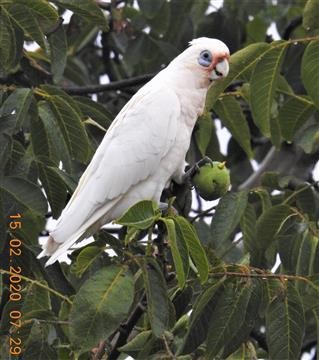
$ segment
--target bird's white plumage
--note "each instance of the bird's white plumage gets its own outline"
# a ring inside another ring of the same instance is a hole
[[[215,69],[201,69],[196,62],[198,54],[201,50],[207,48],[217,55],[228,53],[227,47],[219,40],[202,38],[193,41],[191,46],[175,59],[171,64],[137,92],[121,111],[113,122],[83,175],[75,192],[58,220],[55,230],[51,232],[49,240],[40,256],[51,255],[47,265],[52,263],[68,248],[76,241],[92,233],[104,224],[116,218],[137,201],[145,199],[158,201],[162,191],[172,178],[180,180],[183,174],[186,153],[189,146],[192,129],[198,116],[203,110],[206,93],[210,82],[211,72]]]

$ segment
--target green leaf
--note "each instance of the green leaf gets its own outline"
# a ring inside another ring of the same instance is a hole
[[[284,105],[280,108],[278,116],[278,120],[280,124],[281,130],[282,135],[286,141],[291,142],[293,141],[293,138],[297,130],[305,123],[315,110],[314,104],[306,98],[301,96],[299,97],[292,97],[287,100]]]
[[[313,124],[315,125],[311,125],[305,129],[301,135],[297,140],[297,144],[301,147],[306,154],[310,154],[314,152],[318,148],[319,144],[319,124]]]
[[[80,117],[82,119],[83,119],[83,115],[79,107],[77,102],[75,101],[73,97],[68,94],[59,87],[53,85],[43,84],[39,87],[46,93],[39,92],[45,99],[50,97],[51,96],[58,96],[67,102],[70,107],[72,107],[77,113]]]
[[[0,72],[1,76],[6,76],[9,71],[15,67],[18,63],[22,55],[23,43],[23,32],[12,22],[8,13],[4,7],[0,7]]]
[[[17,172],[14,170],[13,171],[14,174],[18,174],[19,172],[20,161],[23,161],[23,158],[27,156],[27,154],[23,145],[18,141],[13,139],[12,144],[12,150],[10,158],[10,167],[11,169],[17,169]]]
[[[251,288],[251,292],[248,303],[246,309],[244,319],[241,325],[237,327],[237,328],[231,336],[226,347],[224,349],[223,358],[235,351],[242,343],[248,340],[258,318],[258,312],[260,305],[260,299],[262,296],[262,282],[258,279],[252,279],[250,284]]]
[[[105,247],[93,246],[94,245],[86,247],[84,249],[80,251],[79,255],[77,256],[75,264],[72,267],[72,271],[76,276],[81,277],[83,274],[105,250]]]
[[[119,350],[128,354],[132,356],[133,356],[132,352],[137,352],[141,351],[146,343],[150,338],[152,334],[152,331],[148,330],[144,331],[142,331],[139,333],[131,340],[126,344],[125,345],[120,347]]]
[[[114,117],[103,105],[83,96],[74,96],[73,98],[76,102],[81,111],[85,117],[87,117],[91,118],[95,121],[105,129],[109,129],[108,128],[112,122]]]
[[[165,40],[171,43],[178,45],[181,41],[183,33],[183,29],[190,23],[186,22],[185,24],[185,20],[189,15],[189,13],[194,2],[191,0],[186,0],[182,1],[178,0],[171,0],[170,3],[171,19],[169,27],[166,33]]]
[[[281,130],[278,118],[278,115],[277,104],[275,100],[273,103],[272,115],[271,113],[269,125],[270,127],[270,134],[271,134],[270,138],[272,143],[278,151],[281,147],[282,139]]]
[[[309,186],[307,185],[309,184],[305,184],[297,187],[295,191],[296,195],[296,199],[298,208],[302,210],[303,213],[308,215],[309,219],[313,221],[316,221],[317,215],[317,209],[316,194],[313,188]]]
[[[269,193],[266,189],[262,187],[259,187],[252,190],[252,193],[257,194],[260,199],[262,207],[262,212],[264,212],[269,209],[272,205]]]
[[[235,79],[247,77],[247,74],[250,73],[259,59],[269,48],[269,44],[263,43],[255,43],[257,44],[252,44],[242,49],[231,55],[230,60],[230,69],[229,73],[226,78],[220,80],[212,85],[209,90],[206,97],[206,104],[205,106],[206,110],[211,110],[214,104],[217,100],[220,95]]]
[[[23,211],[23,224],[21,229],[17,229],[15,233],[18,238],[24,241],[25,244],[38,246],[39,242],[39,235],[44,228],[46,224],[46,220],[45,218],[30,210]]]
[[[83,85],[88,84],[88,77],[89,79],[88,69],[84,65],[82,61],[80,61],[79,57],[74,56],[87,46],[90,43],[95,39],[99,31],[99,27],[97,26],[95,22],[88,22],[84,20],[81,22],[82,24],[78,31],[71,36],[68,36],[68,45],[69,47],[68,54],[73,57],[68,57],[67,69],[66,67],[65,71],[65,75],[68,75],[70,79],[74,82],[79,85]]]
[[[147,311],[153,334],[157,337],[161,337],[165,330],[167,329],[169,320],[169,300],[167,292],[166,283],[162,272],[159,266],[153,258],[149,257],[147,258],[143,258],[141,262],[142,264],[143,276],[146,290],[147,304]]]
[[[318,60],[319,54],[319,41],[313,39],[308,45],[305,51],[302,59],[301,70],[301,74],[304,85],[308,93],[311,97],[315,104],[318,109],[319,107],[319,64]]]
[[[193,295],[193,288],[190,286],[186,286],[182,289],[179,289],[176,291],[172,300],[173,305],[174,305],[176,317],[178,319],[184,314],[189,311],[188,310],[188,306],[191,301],[192,301]]]
[[[131,226],[137,229],[147,229],[152,226],[154,222],[158,220],[161,214],[159,209],[154,201],[144,200],[137,203],[132,206],[118,219],[115,222],[121,225],[127,226]]]
[[[138,0],[137,2],[140,9],[145,16],[147,18],[151,19],[155,17],[165,2],[165,0]]]
[[[12,136],[14,131],[15,125],[15,116],[13,115],[8,115],[6,116],[1,116],[0,119],[0,169],[3,171],[12,153],[13,147],[13,141]]]
[[[251,136],[250,135],[249,127],[241,107],[237,100],[231,95],[225,95],[217,100],[213,108],[222,122],[231,133],[235,139],[246,153],[249,158],[253,157],[250,141]]]
[[[237,346],[237,351],[232,354],[229,356],[228,356],[226,360],[245,360],[258,359],[257,352],[257,351],[253,343],[249,341],[245,342],[247,343],[240,344],[242,345],[238,348]]]
[[[269,28],[269,24],[262,16],[258,15],[253,17],[253,19],[246,23],[247,38],[247,42],[252,43],[260,42],[264,41],[267,31],[268,26]]]
[[[307,31],[312,30],[319,28],[318,17],[319,19],[319,4],[317,0],[308,0],[304,8],[303,13],[302,25]]]
[[[50,95],[46,97],[46,99],[50,105],[60,129],[66,144],[72,157],[80,161],[85,162],[87,161],[89,153],[89,142],[88,137],[83,124],[82,124],[80,115],[78,114],[77,109],[73,108],[65,99],[60,96],[54,95]]]
[[[59,29],[48,36],[48,39],[50,47],[51,71],[53,78],[53,83],[58,83],[62,79],[64,71],[67,61],[67,49],[68,49],[66,36],[65,31],[63,26],[60,26]]]
[[[319,241],[317,237],[313,236],[309,231],[305,231],[301,239],[300,246],[298,250],[298,254],[296,268],[296,275],[311,275],[315,272],[314,266],[318,249],[318,245]],[[300,292],[304,288],[306,284],[302,282],[297,284],[297,289],[300,289]]]
[[[246,208],[244,211],[240,221],[240,227],[243,234],[244,244],[245,250],[249,252],[249,253],[253,253],[255,251],[256,245],[256,226],[257,218],[255,210],[253,205],[248,203]]]
[[[48,339],[49,339],[49,335],[53,330],[51,325],[41,322],[34,322],[31,329],[29,334],[28,341],[25,343],[23,355],[23,359],[28,360],[32,360],[36,358],[46,360],[56,359],[57,357],[56,351],[53,346],[49,344]]]
[[[170,5],[166,0],[164,3],[156,14],[152,19],[148,18],[147,21],[150,26],[151,26],[152,32],[156,32],[158,34],[166,34],[167,31],[170,24],[171,18],[171,9]]]
[[[178,282],[179,287],[183,288],[185,284],[189,269],[188,247],[186,242],[179,228],[176,229],[174,220],[169,218],[163,218],[162,220],[166,227],[168,235],[168,243],[170,247],[172,254]]]
[[[24,299],[23,305],[21,311],[24,322],[25,320],[33,318],[35,313],[42,311],[42,312],[51,310],[51,301],[49,292],[45,289],[34,284],[30,284],[32,285],[28,285],[26,293],[24,295]],[[46,286],[48,285],[46,281],[42,280],[41,283]]]
[[[217,205],[215,213],[211,223],[211,230],[213,247],[216,248],[222,247],[224,243],[234,230],[239,223],[242,215],[246,207],[247,203],[247,194],[246,190],[241,192],[235,193],[230,192],[223,196]]]
[[[49,141],[49,135],[47,131],[42,120],[38,115],[38,109],[34,100],[31,104],[31,109],[32,115],[30,121],[31,141],[33,152],[36,156],[41,157],[45,157],[50,158],[50,161],[54,162],[54,157],[51,151],[51,147]],[[56,161],[56,166],[59,163]]]
[[[225,277],[213,283],[208,289],[207,289],[201,294],[194,306],[194,308],[191,314],[189,328],[187,333],[184,339],[184,342],[179,351],[179,353],[184,354],[193,352],[201,343],[203,343],[207,335],[208,327],[210,323],[212,313],[216,305],[218,299],[222,292],[225,279]]]
[[[205,15],[206,11],[210,4],[210,0],[203,0],[199,2],[198,1],[194,2],[192,7],[191,10],[190,14],[194,25],[198,25],[201,21]]]
[[[67,188],[69,192],[70,193],[72,194],[75,190],[78,184],[76,177],[70,175],[66,172],[55,167],[51,169],[56,172],[63,181]]]
[[[45,155],[47,151],[50,155],[50,159],[55,159],[59,162],[61,160],[65,169],[70,173],[72,168],[71,159],[71,155],[66,141],[64,137],[60,127],[58,121],[49,104],[45,101],[39,101],[37,105],[38,105],[39,118],[43,123],[39,125],[38,131],[45,132],[46,136],[42,139],[37,138],[37,132],[31,134],[31,138],[33,141],[33,145],[36,141],[37,145],[34,149],[37,155],[41,155],[41,149],[46,148],[48,149],[42,154]]]
[[[28,112],[32,99],[32,90],[28,88],[18,88],[9,96],[3,104],[0,110],[0,115],[7,115],[12,114],[13,110],[15,113],[16,129],[18,130],[23,124]]]
[[[73,346],[81,351],[82,353],[89,350],[98,343],[112,334],[118,327],[127,315],[134,298],[134,282],[132,274],[129,272],[126,266],[117,266],[113,265],[102,269],[97,272],[83,284],[75,296],[69,318],[70,324],[70,339]]]
[[[284,223],[290,216],[295,215],[291,207],[284,204],[279,204],[281,205],[276,205],[272,207],[264,212],[262,214],[258,219],[256,229],[257,234],[256,241],[256,246],[260,249],[264,250],[268,248],[274,239],[275,236],[278,232]]]
[[[176,229],[178,229],[181,235],[185,240],[186,243],[189,250],[190,255],[192,258],[198,271],[199,276],[202,284],[206,281],[208,277],[209,267],[208,259],[207,259],[205,251],[200,242],[194,228],[192,226],[183,216],[173,217],[175,224]]]
[[[45,198],[40,188],[36,185],[25,179],[20,178],[11,176],[6,177],[2,177],[0,180],[0,190],[6,193],[16,202],[21,206],[37,213],[41,215],[45,214],[47,210],[47,203]]]
[[[85,18],[87,21],[95,23],[100,26],[105,30],[109,29],[108,28],[108,24],[105,16],[97,4],[94,0],[54,0],[51,2],[73,11],[76,14]]]
[[[251,287],[248,282],[247,284],[242,284],[237,287],[228,285],[225,290],[218,300],[216,306],[213,311],[212,316],[213,321],[211,322],[209,327],[206,341],[207,345],[207,351],[206,349],[207,358],[212,359],[220,353],[222,349],[227,349],[228,344],[231,340],[233,335],[239,327],[243,325],[245,319],[246,311],[252,291]]]
[[[51,31],[56,24],[59,18],[59,15],[57,11],[50,3],[45,0],[15,0],[15,3],[19,4],[24,5],[29,8],[32,12],[34,17],[36,17],[43,32]]]
[[[281,65],[287,44],[278,42],[266,53],[265,53],[257,64],[253,72],[250,84],[250,89],[251,93],[250,98],[251,108],[254,121],[257,126],[260,130],[262,134],[268,137],[270,136],[270,121],[272,104],[276,89],[279,77]]]
[[[299,358],[301,350],[302,340],[303,340],[305,324],[304,311],[299,294],[291,282],[288,282],[286,291],[276,296],[271,302],[268,307],[266,315],[266,328],[267,342],[269,351],[269,355],[271,359],[293,360]]]
[[[305,276],[311,275],[317,272],[316,263],[319,250],[319,239],[315,236],[312,233],[306,225],[293,222],[290,226],[286,226],[277,236],[279,254],[285,271],[295,274]],[[302,282],[298,282],[296,286],[298,290],[305,292],[306,283]]]
[[[206,155],[206,150],[209,143],[210,143],[212,131],[214,126],[212,121],[211,114],[208,112],[198,118],[196,125],[195,137],[197,146],[200,151],[202,156]]]
[[[47,197],[53,214],[53,218],[57,219],[60,215],[62,211],[66,204],[67,194],[67,189],[64,183],[59,175],[55,172],[54,167],[46,166],[44,163],[38,162],[39,176],[41,182],[45,191]]]
[[[38,43],[41,48],[46,49],[46,41],[42,30],[37,19],[34,14],[30,8],[22,4],[12,4],[6,8],[13,22],[15,22],[20,29],[25,33],[25,35],[30,37],[30,38]]]
[[[142,62],[144,58],[144,50],[148,47],[150,40],[146,34],[142,32],[142,33],[137,36],[136,38],[129,42],[128,46],[127,46],[124,58],[125,61],[133,67]]]

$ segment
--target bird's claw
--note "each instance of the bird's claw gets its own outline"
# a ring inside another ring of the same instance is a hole
[[[178,211],[169,203],[169,204],[162,202],[159,203],[159,208],[164,216],[175,215],[173,216],[178,215]]]
[[[207,156],[205,156],[197,162],[187,170],[183,176],[183,182],[187,185],[188,185],[191,190],[193,186],[191,180],[200,170],[200,167],[208,163],[211,163],[212,165],[213,161]]]

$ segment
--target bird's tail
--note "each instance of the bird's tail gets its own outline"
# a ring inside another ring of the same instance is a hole
[[[61,243],[56,242],[52,236],[49,236],[48,240],[47,241],[43,246],[43,250],[42,251],[37,257],[38,259],[47,256],[51,256],[58,248],[60,244]]]
[[[43,251],[38,255],[38,259],[45,256],[50,256],[50,259],[46,262],[45,266],[51,265],[75,243],[84,239],[92,234],[111,219],[108,215],[109,210],[118,202],[120,197],[109,202],[99,209],[87,220],[82,222],[81,226],[75,229],[76,222],[72,228],[67,220],[69,217],[62,215],[55,230],[52,231],[46,243],[43,247]]]
[[[52,264],[63,254],[76,242],[82,240],[85,236],[85,232],[83,229],[81,232],[77,232],[70,237],[67,241],[61,243],[54,240],[54,236],[50,235],[47,241],[44,245],[43,247],[43,251],[37,256],[37,258],[41,258],[46,256],[50,256],[50,257],[45,264],[45,266],[48,266]]]

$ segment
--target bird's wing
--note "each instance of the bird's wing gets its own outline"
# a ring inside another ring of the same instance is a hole
[[[157,90],[138,92],[119,114],[105,136],[103,140],[82,177],[76,190],[64,211],[65,215],[70,216],[73,211],[80,212],[85,211],[87,219],[100,207],[107,202],[125,194],[132,186],[147,178],[155,172],[161,160],[173,146],[177,130],[177,125],[180,114],[180,102],[174,91],[166,88],[162,88]]]

